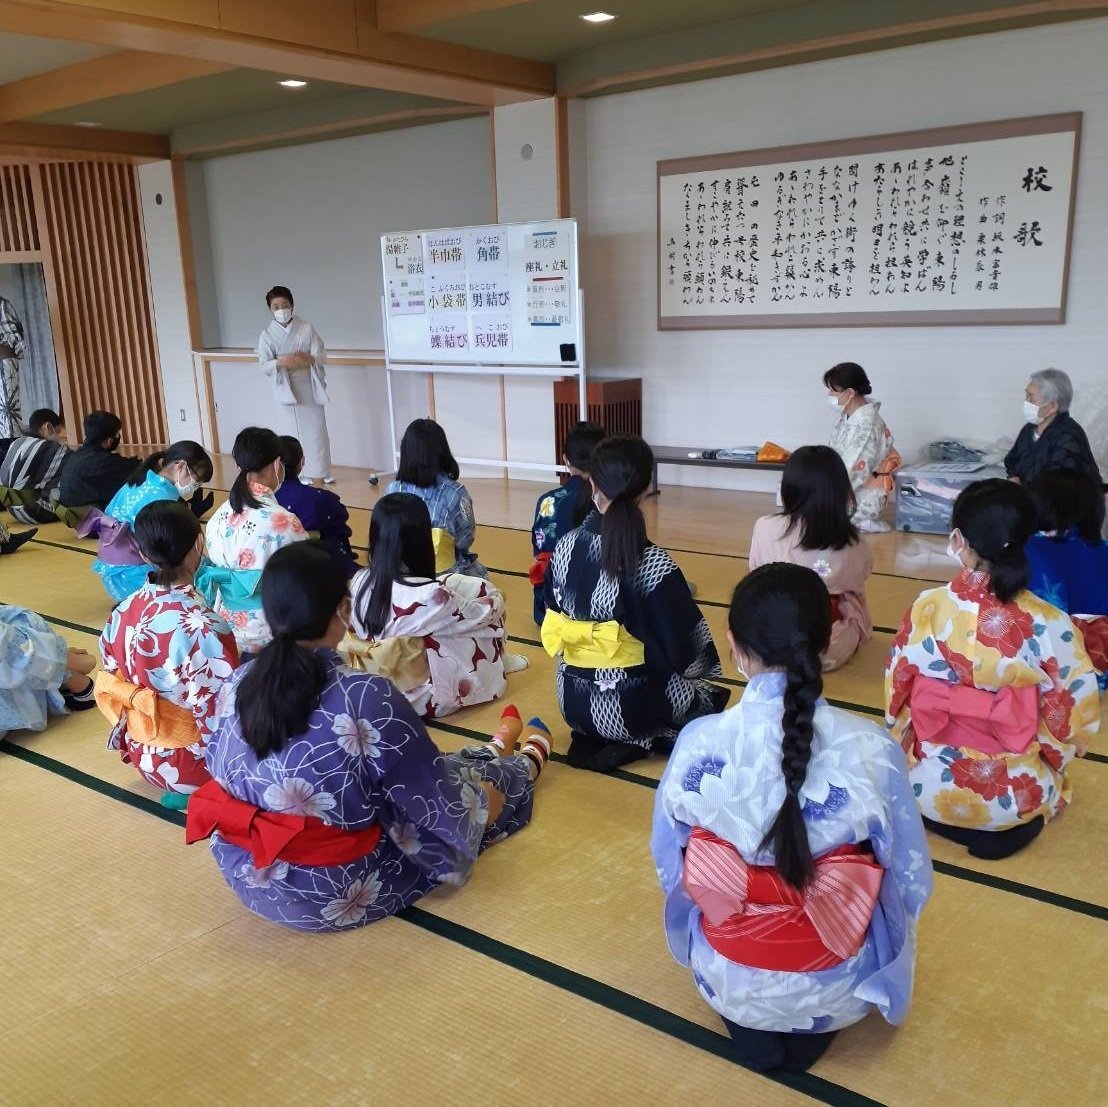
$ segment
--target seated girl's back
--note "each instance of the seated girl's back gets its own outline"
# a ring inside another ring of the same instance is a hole
[[[823,445],[801,447],[791,455],[784,470],[781,487],[782,513],[758,518],[753,529],[749,562],[751,570],[772,562],[788,562],[810,568],[820,576],[832,597],[833,622],[830,641],[821,661],[825,672],[842,666],[872,635],[872,625],[865,596],[865,583],[873,568],[873,552],[850,520],[855,510],[855,498],[845,466],[836,451]]]
[[[464,485],[458,483],[459,467],[452,454],[442,427],[432,419],[417,419],[410,424],[402,438],[397,477],[389,486],[388,492],[404,492],[417,495],[427,503],[433,531],[437,573],[454,572],[486,577],[487,571],[472,550],[476,527],[472,500]]]
[[[370,567],[358,573],[350,585],[353,604],[351,627],[354,639],[348,636],[342,649],[352,661],[394,681],[420,716],[435,718],[451,714],[461,707],[487,702],[502,695],[506,687],[504,659],[504,599],[500,592],[483,578],[452,573],[436,578],[430,516],[425,501],[409,493],[388,493],[374,506],[369,533]]]
[[[892,1024],[903,1021],[910,1005],[917,919],[931,890],[931,871],[922,827],[901,750],[879,727],[823,702],[819,654],[826,648],[831,625],[829,595],[813,571],[777,562],[752,571],[735,590],[729,617],[729,642],[749,683],[737,707],[690,723],[681,733],[657,792],[652,846],[666,901],[666,929],[672,955],[691,969],[702,996],[725,1020],[742,1064],[759,1069],[806,1067],[828,1046],[832,1033],[861,1019],[875,1006]]]

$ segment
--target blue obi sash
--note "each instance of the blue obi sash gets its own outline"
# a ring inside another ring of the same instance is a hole
[[[226,609],[232,612],[262,610],[262,601],[260,593],[261,570],[235,569],[214,565],[205,558],[195,576],[195,586],[213,608],[218,595]]]

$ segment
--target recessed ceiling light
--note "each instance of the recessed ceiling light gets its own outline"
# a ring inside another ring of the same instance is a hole
[[[617,18],[616,15],[602,11],[598,11],[578,16],[582,20],[590,23],[597,24],[609,22]]]
[[[288,78],[278,82],[279,85],[286,88],[293,89],[297,89],[305,87],[308,82],[300,79]]]
[[[93,121],[77,121],[74,125],[79,127],[88,128],[98,128],[102,126],[102,123]]]

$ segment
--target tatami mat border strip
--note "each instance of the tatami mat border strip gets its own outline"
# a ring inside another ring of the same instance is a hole
[[[1108,908],[1095,904],[1019,882],[940,861],[932,861],[935,871],[954,878],[968,881],[1086,915],[1104,921],[1108,921]],[[428,728],[484,743],[489,735],[472,729],[436,720],[427,720]],[[659,780],[624,770],[618,770],[604,775],[630,783],[656,790]],[[128,802],[166,818],[166,813],[160,806],[144,797],[125,792]],[[80,783],[89,780],[91,788],[112,790],[117,787],[65,766],[68,772]],[[41,613],[37,613],[49,622],[89,634],[98,634],[91,628]],[[4,746],[10,752],[18,748],[27,760],[39,759],[45,763],[52,760],[21,748]],[[550,759],[560,763],[568,763],[565,754],[553,752]],[[1097,757],[1101,763],[1108,762],[1108,758]],[[1094,757],[1087,753],[1086,760]]]
[[[738,1066],[726,1037],[631,994],[418,907],[409,907],[395,916],[430,933],[669,1036]],[[185,815],[161,807],[159,803],[97,778],[36,752],[0,740],[0,751],[93,791],[98,794],[152,814],[183,829]],[[762,1074],[771,1080],[832,1107],[886,1107],[881,1102],[811,1073],[793,1074]]]

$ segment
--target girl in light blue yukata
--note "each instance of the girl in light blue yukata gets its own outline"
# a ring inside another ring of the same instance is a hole
[[[200,491],[203,484],[211,480],[213,469],[211,459],[203,447],[192,441],[184,440],[147,456],[112,499],[99,523],[99,555],[93,566],[113,601],[120,602],[142,587],[153,567],[147,563],[134,540],[133,529],[136,517],[145,506],[158,501],[192,500]],[[197,500],[200,507],[211,506],[211,498],[205,503]]]
[[[94,707],[93,683],[89,676],[95,667],[95,659],[86,651],[68,647],[66,640],[48,626],[44,619],[36,613],[14,605],[0,604],[0,739],[13,730],[43,731],[50,716],[67,714],[71,710],[86,710]]]
[[[476,528],[472,499],[465,486],[458,482],[459,466],[451,451],[443,428],[432,419],[417,419],[408,426],[401,443],[397,479],[390,484],[388,493],[403,492],[417,495],[426,502],[430,513],[436,554],[436,574],[457,573],[487,578],[487,570],[471,550]]]
[[[727,712],[695,720],[681,732],[657,793],[652,848],[665,898],[664,920],[670,951],[678,962],[689,967],[701,996],[724,1020],[740,1064],[756,1070],[804,1071],[824,1053],[837,1031],[860,1020],[874,1007],[894,1025],[905,1020],[911,1000],[917,920],[931,892],[932,872],[924,832],[903,752],[881,727],[827,704],[823,697],[820,655],[827,647],[832,623],[829,593],[814,570],[792,564],[770,563],[749,574],[735,590],[729,616],[729,642],[736,662],[749,681],[740,703]]]

